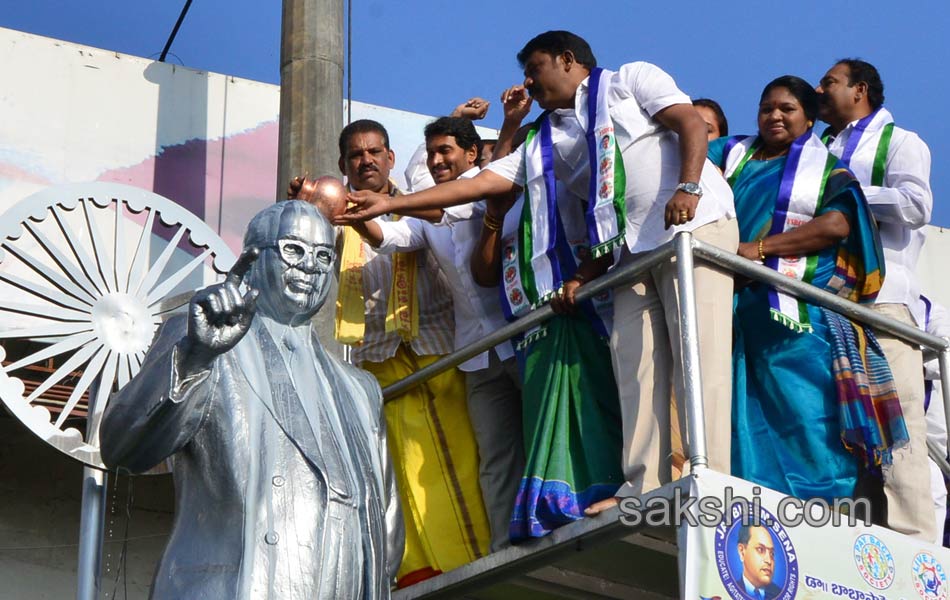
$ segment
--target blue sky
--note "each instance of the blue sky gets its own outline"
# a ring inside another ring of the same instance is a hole
[[[503,88],[521,81],[514,55],[531,36],[547,29],[569,29],[588,39],[601,65],[609,68],[638,59],[654,62],[669,72],[688,95],[714,97],[723,105],[734,133],[754,132],[757,100],[762,87],[775,76],[792,73],[815,83],[836,58],[855,55],[876,64],[884,78],[886,102],[899,125],[918,132],[929,145],[933,156],[932,182],[935,199],[933,224],[950,227],[950,204],[942,200],[950,191],[950,129],[944,106],[950,94],[950,44],[947,40],[950,6],[946,0],[922,0],[911,3],[841,0],[803,0],[793,3],[733,1],[729,2],[605,0],[600,2],[483,0],[478,2],[355,0],[353,16],[352,94],[355,100],[428,114],[443,114],[470,96],[480,95],[494,102],[484,125],[499,127],[502,115],[497,100]],[[158,57],[185,0],[31,0],[6,4],[0,14],[0,26],[146,57]],[[195,0],[173,47],[169,62],[271,83],[279,83],[280,2],[273,0]]]

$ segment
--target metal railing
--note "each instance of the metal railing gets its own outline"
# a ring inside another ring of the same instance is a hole
[[[694,257],[756,281],[767,283],[789,294],[827,308],[854,320],[936,353],[938,358],[947,428],[950,433],[950,341],[924,332],[914,327],[884,316],[867,307],[850,301],[798,280],[782,275],[771,269],[710,244],[697,240],[688,232],[680,232],[669,242],[621,267],[578,288],[575,297],[578,302],[588,299],[605,290],[631,283],[648,270],[675,257],[679,285],[678,292],[685,399],[689,461],[692,471],[707,465],[703,408],[701,368],[699,354],[693,270]],[[384,400],[389,401],[422,382],[475,356],[551,318],[555,314],[548,304],[491,333],[480,340],[445,356],[403,379],[383,389]],[[950,477],[950,468],[944,456],[934,456],[936,450],[931,447],[930,453],[943,472]]]

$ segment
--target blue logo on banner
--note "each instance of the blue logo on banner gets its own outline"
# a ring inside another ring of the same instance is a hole
[[[752,514],[753,505],[736,503],[732,508],[732,520],[721,523],[716,529],[715,540],[716,563],[719,576],[729,596],[735,600],[791,600],[796,596],[799,580],[797,555],[789,535],[776,518],[764,508],[759,507],[759,514]],[[748,516],[743,520],[743,513]]]

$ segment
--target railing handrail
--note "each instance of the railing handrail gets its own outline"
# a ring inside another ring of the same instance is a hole
[[[693,250],[698,257],[726,269],[772,285],[795,296],[825,307],[864,324],[891,334],[905,341],[915,343],[939,352],[947,350],[950,344],[947,339],[929,334],[915,327],[885,316],[864,305],[853,302],[812,285],[783,275],[774,270],[699,240],[693,240]]]
[[[695,239],[689,232],[680,232],[670,241],[597,279],[578,288],[575,297],[577,301],[583,301],[603,291],[632,281],[640,274],[674,257],[679,284],[677,294],[679,303],[680,341],[684,397],[676,399],[685,409],[688,442],[687,449],[691,475],[707,468],[704,412],[696,303],[696,294],[693,270],[694,258],[765,283],[904,340],[938,351],[947,428],[950,432],[950,341],[929,334],[811,285],[788,277],[727,251]],[[480,340],[450,354],[384,389],[384,398],[388,400],[430,377],[455,366],[513,336],[539,324],[555,314],[547,304]],[[928,440],[928,453],[944,474],[950,473],[950,464],[933,443]],[[680,577],[684,563],[680,561]]]
[[[891,334],[905,341],[912,342],[941,353],[950,349],[950,341],[882,315],[867,307],[830,293],[810,284],[780,274],[769,268],[707,243],[695,239],[687,232],[679,232],[677,236],[690,236],[689,245],[695,257],[757,281],[767,283],[793,295],[830,309],[862,323]],[[503,342],[546,321],[555,314],[549,305],[544,305],[475,342],[452,352],[401,380],[383,389],[383,397],[388,401],[415,386],[490,349]],[[633,281],[639,275],[675,256],[675,238],[635,259],[630,263],[612,270],[603,276],[579,287],[574,296],[578,303],[605,291]]]
[[[486,351],[508,340],[516,335],[543,323],[555,314],[549,305],[544,305],[497,330],[487,336],[460,349],[450,353],[399,381],[383,389],[383,396],[387,400],[399,395],[414,386],[438,374]],[[639,274],[671,258],[674,254],[673,242],[668,242],[642,257],[638,258],[629,264],[611,271],[601,277],[579,287],[575,294],[575,300],[579,302],[589,299],[605,290],[614,288],[631,280]]]

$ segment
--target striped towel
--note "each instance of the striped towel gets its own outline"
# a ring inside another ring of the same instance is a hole
[[[831,331],[832,342],[833,368],[837,389],[842,442],[849,451],[856,455],[870,472],[880,474],[881,464],[890,464],[892,450],[907,445],[909,439],[892,374],[879,343],[871,330],[827,309],[821,308]]]

